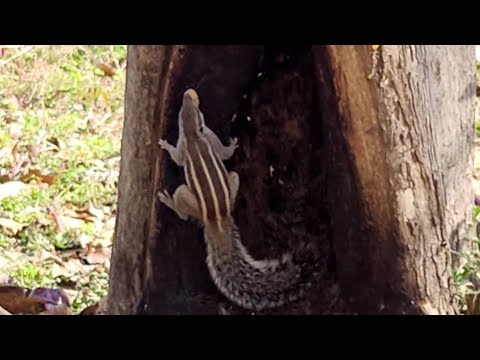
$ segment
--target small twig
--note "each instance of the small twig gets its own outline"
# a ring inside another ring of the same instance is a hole
[[[0,66],[4,65],[13,60],[21,56],[31,50],[35,46],[29,46],[19,51],[19,52],[8,59],[1,61],[0,62]]]
[[[38,87],[38,83],[36,82],[33,84],[33,88],[27,101],[25,102],[28,104],[30,104],[36,92]],[[43,81],[42,82],[43,84]]]
[[[106,113],[99,122],[91,126],[91,129],[95,129],[96,128],[112,117],[112,114],[110,113]]]

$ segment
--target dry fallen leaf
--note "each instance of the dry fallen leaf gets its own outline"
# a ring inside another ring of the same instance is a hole
[[[86,254],[79,253],[78,256],[81,259],[85,261],[89,264],[102,264],[110,260],[111,256],[111,249],[98,246],[95,247],[88,243],[86,249]]]
[[[4,218],[0,218],[0,227],[4,228],[10,235],[14,236],[27,224],[22,224],[15,221],[11,219]]]
[[[108,295],[102,298],[96,303],[86,308],[81,312],[80,311],[79,315],[102,315],[106,313],[107,307]]]
[[[45,305],[46,301],[40,299],[34,298],[30,298],[26,296],[28,290],[24,288],[16,286],[0,286],[0,306],[12,314],[37,314],[45,310]]]
[[[40,149],[38,145],[31,145],[29,148],[30,153],[32,162],[33,161],[37,161],[40,151]]]
[[[74,277],[70,277],[60,276],[56,278],[58,286],[60,286],[65,290],[71,290],[75,291],[77,283],[78,280],[73,280]]]
[[[18,162],[18,149],[20,142],[20,140],[16,142],[12,149],[12,152],[13,162],[16,163]]]
[[[41,171],[34,169],[28,169],[30,170],[26,174],[22,176],[22,180],[25,182],[29,181],[30,179],[35,178],[41,182],[41,183],[45,183],[49,185],[51,185],[56,181],[58,176],[56,175],[46,174],[42,174]]]
[[[97,219],[101,220],[103,219],[105,215],[103,211],[100,209],[95,208],[94,206],[90,204],[88,207],[88,208],[79,209],[78,208],[77,213],[84,214],[86,214],[88,219],[92,220],[91,219],[92,216],[97,218]]]
[[[70,307],[70,303],[68,297],[62,289],[39,287],[34,289],[29,293],[29,297],[43,300],[51,304],[59,305],[60,304],[65,304]]]
[[[28,186],[24,183],[20,181],[10,181],[5,183],[0,184],[0,200],[1,200],[9,196],[15,196],[19,195],[22,190]]]
[[[61,277],[71,278],[73,275],[80,274],[91,269],[86,268],[78,258],[73,258],[62,262],[64,263],[60,264],[56,263],[52,264],[51,273],[54,278]]]
[[[44,288],[40,287],[32,290],[17,286],[0,286],[0,310],[4,310],[12,314],[27,314],[50,315],[71,315],[70,303],[67,295],[62,289],[54,288]]]
[[[58,220],[63,226],[66,230],[77,229],[79,228],[83,225],[84,221],[82,219],[74,218],[62,215],[57,215]]]
[[[64,227],[61,221],[58,216],[56,211],[53,206],[50,206],[49,208],[48,206],[49,214],[52,217],[55,224],[55,228],[58,233],[60,233],[64,232]]]
[[[2,307],[0,305],[0,315],[11,315],[11,313],[6,310]]]
[[[100,63],[96,65],[98,66],[97,67],[104,71],[104,73],[108,76],[112,76],[114,75],[114,71],[112,67],[109,65],[105,63]]]
[[[10,174],[11,178],[17,177],[16,176],[23,170],[21,169],[25,170],[28,169],[31,165],[31,164],[30,160],[26,159],[21,159],[15,163],[14,164],[10,171],[11,175]]]
[[[38,314],[39,315],[71,315],[73,314],[70,308],[70,307],[65,304],[61,304],[57,305],[46,304],[45,306],[46,310]]]
[[[61,215],[56,212],[53,207],[50,207],[49,210],[50,215],[52,216],[56,224],[57,231],[61,233],[66,230],[80,228],[84,222],[93,222],[98,229],[102,229],[102,222],[98,218],[98,212],[103,218],[103,214],[101,211],[89,210],[91,209],[82,210],[62,209],[62,213]]]
[[[97,312],[99,307],[99,303],[98,302],[92,305],[87,307],[78,314],[80,315],[96,315]]]

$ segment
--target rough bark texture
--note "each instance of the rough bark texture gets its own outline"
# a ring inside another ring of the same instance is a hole
[[[316,48],[321,93],[327,105],[323,107],[328,137],[329,166],[328,183],[337,267],[342,292],[351,304],[353,310],[364,313],[453,313],[451,289],[451,245],[456,249],[471,217],[472,192],[471,187],[472,172],[475,81],[474,50],[472,46],[384,46],[379,53],[374,53],[366,46],[330,46]]]
[[[152,46],[129,46],[128,54],[127,82],[125,100],[125,123],[122,137],[121,170],[119,181],[119,201],[110,277],[108,312],[115,314],[136,314],[142,300],[146,282],[151,264],[148,254],[152,226],[151,222],[152,200],[154,183],[155,155],[156,146],[153,129],[158,122],[159,114],[159,106],[164,90],[173,49],[172,47]]]
[[[257,258],[278,256],[302,239],[314,243],[325,259],[322,278],[304,302],[276,310],[271,313],[394,313],[453,312],[449,290],[450,244],[457,247],[470,214],[473,145],[474,47],[383,47],[375,56],[368,46],[265,47],[261,46],[131,46],[129,50],[118,218],[112,263],[109,312],[139,314],[189,314],[246,313],[227,302],[214,287],[207,270],[202,230],[194,222],[185,222],[157,201],[156,192],[164,187],[171,192],[184,181],[183,173],[156,144],[160,136],[175,144],[178,134],[177,116],[183,91],[190,86],[198,90],[207,123],[226,145],[229,137],[238,137],[240,146],[226,167],[240,174],[240,189],[234,214],[246,247]]]

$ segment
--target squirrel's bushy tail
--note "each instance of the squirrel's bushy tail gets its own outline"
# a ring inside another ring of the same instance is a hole
[[[211,241],[213,237],[210,233],[205,234],[208,254],[207,262],[210,273],[215,284],[222,294],[234,303],[246,309],[258,311],[269,308],[279,307],[290,302],[300,300],[305,294],[317,272],[319,260],[317,255],[312,246],[305,244],[291,254],[286,254],[282,258],[273,260],[256,260],[251,257],[241,242],[238,227],[232,223],[230,227],[230,232],[222,234],[221,246]],[[231,242],[226,247],[225,242]],[[219,234],[215,234],[215,238],[218,238]]]

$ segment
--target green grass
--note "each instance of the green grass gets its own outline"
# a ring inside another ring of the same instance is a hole
[[[472,217],[474,225],[469,234],[466,240],[471,242],[472,247],[464,253],[458,254],[461,262],[460,266],[454,269],[454,281],[456,288],[456,297],[461,310],[464,314],[475,315],[480,315],[480,240],[476,230],[477,225],[480,220],[480,206],[474,206]],[[475,195],[480,197],[480,146],[476,145],[474,160],[474,173]],[[478,97],[476,98],[475,125],[476,138],[480,138],[480,102]],[[476,73],[477,81],[480,81],[480,63],[477,62]]]
[[[69,268],[69,262],[79,262],[75,256],[63,257],[63,252],[73,248],[85,252],[88,245],[111,246],[115,214],[123,116],[123,101],[125,82],[126,46],[24,46],[9,49],[0,59],[0,184],[18,180],[25,185],[21,191],[0,199],[0,218],[12,220],[19,225],[16,229],[0,228],[0,249],[0,273],[8,276],[18,284],[26,287],[47,286],[60,286],[65,277],[74,278],[75,287],[68,292],[76,312],[97,301],[108,289],[108,261],[103,265],[84,264],[82,268]],[[58,275],[51,271],[52,266],[65,268],[64,274]]]

